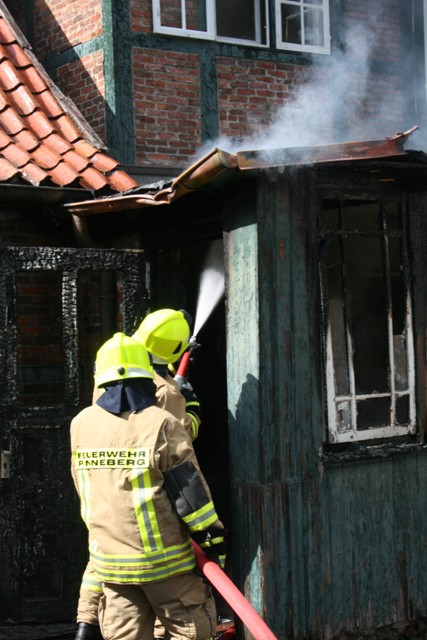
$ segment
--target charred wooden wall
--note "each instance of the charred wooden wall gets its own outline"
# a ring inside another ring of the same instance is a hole
[[[419,439],[411,450],[393,448],[375,453],[375,447],[362,447],[357,456],[350,453],[329,458],[325,453],[326,434],[322,386],[319,280],[315,224],[322,185],[316,172],[308,167],[300,170],[259,172],[256,178],[235,188],[227,200],[225,245],[227,272],[227,373],[233,529],[233,565],[236,581],[279,639],[325,639],[421,619],[427,615],[426,553],[427,531],[427,458],[422,436],[425,427],[426,299],[425,279],[427,230],[426,201],[424,194],[413,195],[410,207],[410,225],[416,313]],[[349,172],[340,188],[362,189]],[[332,173],[331,184],[340,178]]]

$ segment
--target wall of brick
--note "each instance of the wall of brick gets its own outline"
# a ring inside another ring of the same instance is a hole
[[[66,50],[79,44],[87,42],[102,33],[102,0],[62,0],[34,0],[34,27],[35,51],[42,63],[48,57]]]
[[[103,57],[103,51],[100,50],[84,57],[80,60],[63,66],[57,70],[55,80],[56,84],[67,97],[71,99],[91,126],[104,142],[106,140],[105,117],[105,83]]]
[[[356,25],[363,25],[363,30],[368,37],[369,44],[371,48],[373,58],[377,60],[390,61],[398,61],[401,54],[400,31],[400,4],[399,0],[388,0],[382,4],[381,9],[381,2],[375,4],[369,0],[345,0],[344,21],[345,29],[348,30]],[[364,52],[362,47],[359,54]]]
[[[131,30],[135,32],[152,32],[153,27],[152,8],[151,0],[130,0]]]
[[[218,57],[217,62],[217,76],[220,134],[235,139],[246,137],[259,133],[260,129],[270,125],[275,121],[278,109],[290,99],[296,86],[304,75],[304,67],[274,62]]]
[[[143,49],[133,49],[133,78],[136,144],[136,164],[145,165],[182,166],[198,148],[201,142],[201,126],[199,57],[193,54]]]
[[[389,62],[397,68],[402,55],[400,0],[373,3],[368,0],[344,0],[342,7],[343,28],[335,32],[343,41],[355,23],[364,27],[356,32],[354,47],[341,54],[342,60],[350,63],[345,71],[346,77],[339,78],[334,69],[332,56],[313,56],[313,64],[298,64],[298,54],[293,55],[292,63],[265,59],[265,50],[248,47],[234,50],[230,56],[218,55],[216,61],[218,134],[238,141],[247,139],[278,123],[282,108],[291,105],[299,90],[321,74],[321,126],[323,142],[333,142],[334,132],[340,128],[346,139],[390,135],[402,129],[404,117],[404,99],[398,70],[394,76],[384,72]],[[133,164],[149,167],[184,167],[201,147],[202,117],[212,118],[211,104],[206,114],[200,93],[200,59],[198,53],[183,51],[188,42],[202,53],[205,42],[194,39],[178,38],[174,41],[167,37],[158,36],[158,43],[176,43],[176,51],[134,48],[132,56],[133,94],[121,96],[122,101],[132,100],[136,153]],[[41,57],[54,54],[76,44],[89,41],[102,31],[102,0],[76,0],[68,4],[63,0],[34,0],[36,51]],[[66,95],[71,98],[100,137],[106,141],[105,84],[102,52],[96,52],[57,70],[55,80]],[[131,32],[143,35],[152,33],[152,0],[129,0]],[[365,77],[364,58],[368,49],[375,63],[369,79]],[[22,0],[17,0],[17,14],[23,18]],[[332,22],[336,21],[335,4],[331,3]],[[381,3],[385,11],[377,9]]]
[[[70,221],[62,223],[38,209],[28,205],[27,209],[21,210],[5,209],[0,212],[0,245],[5,246],[72,246],[73,237],[71,225]]]

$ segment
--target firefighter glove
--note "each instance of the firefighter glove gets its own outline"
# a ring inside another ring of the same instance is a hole
[[[185,399],[186,403],[186,413],[192,413],[201,419],[201,409],[200,402],[191,385],[189,382],[184,382],[184,383],[180,390]]]
[[[216,563],[221,569],[224,569],[226,558],[226,541],[225,543],[226,530],[222,528],[214,526],[212,526],[202,531],[194,532],[191,534],[193,538],[207,555],[209,559]]]

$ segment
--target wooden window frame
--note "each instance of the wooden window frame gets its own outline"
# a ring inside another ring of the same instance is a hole
[[[275,13],[276,35],[276,48],[291,51],[322,54],[328,55],[331,51],[330,46],[330,28],[329,5],[329,0],[323,0],[321,5],[315,4],[309,0],[275,0]],[[301,26],[301,44],[282,41],[282,23],[281,12],[283,6],[294,6],[296,10],[300,12]],[[323,19],[322,23],[324,44],[322,46],[306,44],[305,42],[305,21],[304,23],[305,12],[314,9],[321,11]]]
[[[373,392],[364,394],[356,392],[352,355],[354,346],[351,331],[346,300],[344,295],[344,331],[347,353],[347,360],[349,383],[349,393],[339,394],[336,388],[336,378],[334,364],[333,341],[328,307],[329,303],[323,259],[320,255],[320,267],[323,341],[326,403],[327,407],[327,440],[331,443],[346,443],[360,441],[370,441],[393,437],[406,436],[416,433],[416,390],[413,321],[413,306],[409,281],[409,266],[407,233],[405,226],[405,212],[401,211],[402,230],[399,237],[403,256],[400,266],[402,271],[406,304],[405,327],[407,390],[402,393],[395,388],[395,371],[393,333],[390,290],[390,265],[388,251],[388,232],[384,225],[378,234],[384,254],[384,261],[383,265],[385,272],[384,284],[388,309],[387,332],[390,390],[384,393]],[[356,403],[371,398],[390,398],[390,425],[357,429],[357,418]],[[409,419],[406,425],[397,424],[395,411],[397,397],[408,396],[408,409]],[[350,423],[345,430],[339,429],[338,422],[340,403],[349,407]],[[322,244],[330,237],[337,237],[342,244],[343,231],[342,227],[336,230],[335,234],[323,231],[319,226],[319,239]],[[343,252],[343,267],[342,282],[344,291],[347,285],[345,272],[346,268],[345,256]],[[375,202],[381,206],[384,201],[366,198],[362,200]],[[352,233],[363,233],[356,230]]]
[[[257,4],[255,8],[255,16],[257,40],[250,40],[220,36],[216,32],[215,0],[205,0],[206,10],[206,30],[198,30],[188,29],[186,23],[186,13],[185,9],[187,0],[181,0],[181,16],[182,28],[168,27],[161,24],[161,4],[162,0],[152,0],[153,20],[153,29],[154,33],[207,40],[212,40],[225,43],[265,48],[269,46],[268,0],[256,0]],[[262,3],[264,3],[266,20],[265,29],[265,43],[261,42],[263,25],[261,24],[260,11]]]

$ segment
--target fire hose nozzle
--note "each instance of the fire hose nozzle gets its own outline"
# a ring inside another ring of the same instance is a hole
[[[190,339],[189,344],[188,351],[192,352],[192,351],[200,346],[200,343],[198,343],[195,335],[193,335]]]
[[[190,339],[188,348],[187,349],[182,356],[177,372],[174,378],[178,385],[180,390],[184,384],[191,355],[194,350],[200,346],[196,339],[196,336],[193,335]]]

